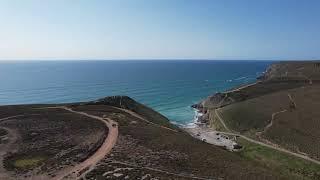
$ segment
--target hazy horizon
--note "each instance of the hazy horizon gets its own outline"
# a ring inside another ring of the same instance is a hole
[[[129,59],[0,59],[0,62],[25,62],[38,61],[36,62],[43,61],[88,61],[231,61],[229,62],[234,61],[320,61],[320,57],[319,59],[181,59],[175,58],[177,59],[172,58],[160,59],[150,59],[152,58],[146,59],[133,59],[127,58]]]
[[[267,1],[237,0],[223,1],[210,1],[176,0],[150,1],[142,0],[132,1],[128,0],[118,1],[113,0],[105,1],[71,1],[55,0],[47,1],[31,0],[27,1],[3,0],[0,4],[0,21],[2,25],[0,32],[0,60],[137,60],[174,60],[183,59],[192,60],[196,59],[205,60],[315,60],[320,59],[320,52],[318,46],[320,39],[320,23],[318,19],[320,15],[320,1],[312,0],[306,2],[295,0]]]

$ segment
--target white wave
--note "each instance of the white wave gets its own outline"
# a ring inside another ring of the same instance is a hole
[[[248,78],[246,76],[242,76],[244,77],[240,77],[233,80],[240,80]]]
[[[199,112],[200,111],[194,108],[194,117],[192,121],[192,122],[189,123],[183,126],[185,128],[193,128],[197,127],[200,122],[199,121],[199,117],[203,116],[203,113]]]

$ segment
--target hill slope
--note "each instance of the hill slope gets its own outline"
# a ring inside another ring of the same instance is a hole
[[[68,178],[74,179],[78,178],[95,179],[135,179],[144,178],[173,179],[287,179],[286,175],[241,156],[197,140],[185,132],[170,124],[165,117],[128,97],[118,96],[116,97],[108,97],[94,102],[51,105],[36,105],[0,106],[0,117],[1,141],[0,159],[3,166],[0,166],[0,178],[5,179],[55,179]],[[292,173],[289,177],[296,177]]]
[[[320,135],[319,131],[320,125],[320,114],[318,110],[320,103],[320,64],[316,61],[310,62],[283,62],[272,64],[263,76],[259,77],[257,82],[224,92],[213,95],[198,104],[193,105],[205,114],[203,121],[207,123],[211,128],[222,131],[227,131],[244,135],[248,137],[273,146],[283,148],[288,150],[316,160],[320,160]],[[320,176],[315,174],[314,178]]]

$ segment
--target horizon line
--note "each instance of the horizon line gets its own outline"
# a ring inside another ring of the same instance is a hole
[[[198,58],[200,59],[194,58],[185,58],[187,59],[179,58],[140,58],[116,59],[118,58],[112,59],[113,58],[107,59],[77,59],[79,58],[74,59],[70,58],[48,59],[44,58],[42,59],[36,58],[38,59],[0,59],[0,61],[320,61],[320,57],[319,59],[214,59]]]

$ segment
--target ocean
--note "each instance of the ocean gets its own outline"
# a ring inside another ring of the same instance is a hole
[[[215,61],[193,60],[177,60],[149,61],[145,60],[109,61],[73,61],[0,61],[0,105],[24,104],[45,103],[60,103],[86,101],[93,100],[107,96],[120,95],[127,95],[142,103],[151,107],[169,118],[171,122],[181,125],[189,125],[193,123],[195,112],[190,106],[196,103],[210,95],[217,92],[226,90],[239,85],[252,82],[264,71],[271,61]]]

